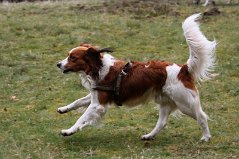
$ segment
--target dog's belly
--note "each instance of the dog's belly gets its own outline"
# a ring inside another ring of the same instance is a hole
[[[127,100],[122,104],[129,107],[132,107],[147,103],[147,102],[155,97],[155,91],[152,90],[154,89],[151,89],[147,91],[142,95],[137,97],[131,98]]]

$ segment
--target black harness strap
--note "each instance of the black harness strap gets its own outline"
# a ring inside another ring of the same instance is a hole
[[[132,67],[132,65],[129,61],[123,68],[120,74],[118,75],[115,87],[114,96],[115,103],[119,106],[122,106],[122,102],[120,98],[120,88],[122,80],[122,78],[128,74]]]
[[[94,90],[107,91],[114,91],[115,90],[114,87],[110,86],[103,85],[99,85],[97,81],[95,87],[93,87]]]
[[[115,86],[109,86],[103,85],[99,85],[98,81],[93,89],[95,90],[106,91],[113,92],[114,97],[114,101],[118,106],[122,106],[122,102],[120,98],[120,90],[122,79],[122,78],[128,74],[132,67],[132,63],[128,62],[122,69],[122,71],[118,74]]]

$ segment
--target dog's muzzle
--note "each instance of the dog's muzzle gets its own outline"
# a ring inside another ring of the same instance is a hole
[[[73,70],[69,69],[64,69],[64,67],[63,67],[61,62],[59,62],[58,64],[57,62],[57,67],[61,69],[62,71],[63,69],[63,73],[67,73]]]

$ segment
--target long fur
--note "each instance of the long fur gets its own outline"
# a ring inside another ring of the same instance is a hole
[[[191,73],[192,73],[195,79],[200,81],[209,79],[211,78],[211,74],[214,70],[215,62],[216,58],[215,56],[215,52],[216,44],[217,46],[216,40],[212,41],[209,41],[200,30],[199,25],[200,24],[196,21],[201,17],[201,14],[195,14],[189,17],[184,21],[182,26],[187,43],[189,47],[189,54],[190,54],[189,58],[187,62],[190,74]]]

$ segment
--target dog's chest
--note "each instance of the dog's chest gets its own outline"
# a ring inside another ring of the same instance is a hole
[[[85,74],[85,72],[84,74],[83,72],[79,74],[82,86],[89,90],[91,89],[93,80],[92,80],[90,76]]]

